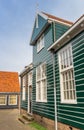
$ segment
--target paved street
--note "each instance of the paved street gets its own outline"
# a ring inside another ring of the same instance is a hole
[[[19,111],[16,109],[12,109],[14,110],[0,110],[0,130],[37,130],[33,128],[32,129],[29,125],[25,125],[20,122],[19,120],[18,122],[18,117]]]

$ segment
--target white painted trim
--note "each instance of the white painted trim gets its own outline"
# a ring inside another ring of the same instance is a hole
[[[36,15],[39,15],[45,19],[46,21],[48,18],[49,17],[45,14],[41,12],[40,12]]]
[[[29,84],[28,86],[28,107],[27,110],[29,114]]]
[[[48,18],[49,20],[57,22],[68,26],[72,26],[74,24],[70,24],[66,22],[63,22],[63,21],[50,18]]]
[[[30,75],[33,74],[33,71],[30,71],[28,74],[28,86],[31,85],[32,85],[32,80],[31,78],[31,82],[29,82],[30,78]]]

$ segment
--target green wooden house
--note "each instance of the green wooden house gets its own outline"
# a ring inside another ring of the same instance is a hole
[[[62,44],[60,48],[60,44],[55,45],[55,42],[62,38],[65,34],[71,27],[76,26],[71,22],[67,21],[43,12],[39,13],[38,13],[35,19],[35,21],[31,38],[30,45],[34,46],[33,47],[33,74],[32,101],[32,110],[35,120],[36,120],[47,127],[48,130],[57,130],[59,126],[59,130],[63,130],[63,128],[70,130],[73,128],[71,127],[78,127],[79,129],[79,124],[76,126],[75,115],[76,117],[76,112],[74,112],[76,109],[77,102],[75,89],[73,86],[71,93],[75,93],[71,95],[73,98],[73,100],[64,100],[64,97],[60,97],[62,93],[60,87],[61,89],[60,84],[62,84],[62,78],[60,81],[60,71],[59,62],[60,62],[58,57],[59,57],[56,49],[58,46],[58,49],[59,55],[63,53],[64,52],[60,52],[60,50],[64,44],[65,43],[60,43]],[[66,63],[68,64],[72,64],[72,59],[71,47],[69,43],[68,48],[70,48],[70,57],[71,63]],[[66,39],[66,36],[63,40],[63,42],[70,40],[70,38],[68,34]],[[74,73],[73,70],[73,66],[70,72],[70,75]],[[75,82],[74,78],[72,77],[71,83],[72,85],[72,81]],[[84,105],[82,104],[81,106],[81,103],[77,109],[79,108]],[[53,49],[55,52],[55,57],[52,52],[53,52]],[[66,93],[65,96],[67,98],[69,98]],[[74,56],[76,53],[74,48],[74,50]],[[83,107],[82,107],[81,112],[83,112]],[[83,124],[80,126],[82,129]],[[70,120],[69,121],[70,114],[71,116]],[[73,112],[75,114],[72,116]],[[75,48],[75,45],[72,47]],[[48,51],[48,49],[50,50],[52,51]],[[79,123],[78,119],[77,117],[77,120]],[[76,30],[77,31],[79,32],[80,31]],[[67,48],[66,51],[68,51]]]

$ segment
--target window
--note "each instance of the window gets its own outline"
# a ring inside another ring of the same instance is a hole
[[[73,64],[72,51],[71,44],[67,46],[60,51],[58,55],[59,55],[59,61],[60,75],[60,80],[61,94],[61,102],[66,103],[76,103],[76,94],[74,80]]]
[[[22,100],[25,100],[26,98],[26,87],[25,89],[26,85],[26,76],[24,76],[22,80]]]
[[[28,75],[28,85],[32,85],[32,73],[31,71]]]
[[[0,95],[0,105],[6,105],[7,101],[7,96],[5,95]]]
[[[17,105],[17,95],[9,95],[9,105]]]
[[[43,35],[38,39],[37,44],[37,52],[39,52],[44,46],[44,35]]]
[[[36,101],[41,102],[46,102],[47,100],[47,86],[46,73],[46,64],[44,63],[40,65],[36,68]]]

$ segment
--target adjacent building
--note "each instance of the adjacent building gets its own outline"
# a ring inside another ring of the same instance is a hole
[[[21,114],[28,113],[32,114],[32,71],[33,67],[31,62],[31,64],[27,66],[26,65],[23,71],[21,72],[19,76],[20,76],[20,80],[21,84],[20,83],[21,89],[21,99],[20,112]]]
[[[8,108],[6,109],[11,108],[19,108],[20,93],[19,79],[18,74],[17,72],[12,72],[0,71],[0,109],[4,108]]]

